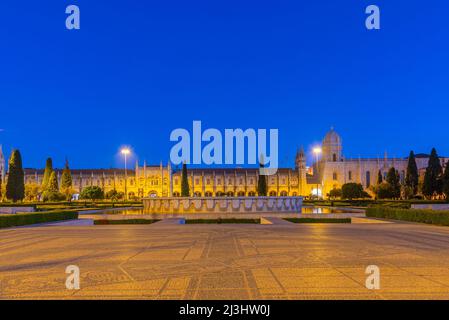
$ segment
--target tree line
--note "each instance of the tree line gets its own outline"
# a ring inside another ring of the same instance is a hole
[[[430,155],[428,165],[422,180],[420,180],[415,154],[412,150],[409,155],[405,177],[402,182],[400,174],[396,168],[392,167],[388,170],[385,179],[380,169],[378,172],[376,185],[370,187],[370,191],[373,192],[377,199],[410,199],[420,197],[420,194],[427,199],[439,199],[444,198],[449,199],[449,163],[443,168],[439,157],[435,148],[433,148]],[[347,183],[340,189],[334,189],[330,191],[329,197],[334,198],[354,199],[357,198],[367,198],[371,197],[367,193],[363,191],[363,185],[355,183]]]

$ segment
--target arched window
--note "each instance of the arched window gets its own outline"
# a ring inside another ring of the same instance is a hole
[[[245,196],[245,192],[243,191],[239,191],[237,194],[238,197],[244,197]]]
[[[284,197],[288,196],[287,192],[285,191],[281,191],[280,194],[280,196]]]
[[[269,196],[277,196],[277,192],[275,191],[270,191],[269,194]]]
[[[213,196],[212,192],[205,192],[205,197],[212,197]]]
[[[228,192],[227,192],[226,196],[231,197],[235,196],[234,195],[234,192],[230,191]]]
[[[248,191],[248,196],[252,197],[256,196],[255,192],[251,191],[249,193]]]
[[[216,192],[216,197],[223,197],[224,195],[224,193],[222,192]]]
[[[337,156],[334,152],[333,157],[333,162],[336,162],[337,160]]]
[[[195,192],[194,195],[194,197],[201,197],[201,192]]]
[[[180,193],[178,192],[174,192],[173,195],[173,197],[180,197]]]

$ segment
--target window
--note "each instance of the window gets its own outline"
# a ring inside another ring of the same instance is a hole
[[[195,179],[195,184],[198,185],[199,185],[199,179]]]
[[[333,155],[333,162],[336,162],[337,161],[337,157],[335,153]]]
[[[370,171],[367,171],[366,174],[366,185],[367,189],[371,184],[370,183],[371,174],[370,176]]]
[[[348,180],[351,181],[352,181],[352,171],[349,171],[348,174]]]
[[[178,185],[179,184],[178,179],[175,179],[174,182],[175,185]]]
[[[241,185],[243,185],[243,178],[240,178],[239,183]]]
[[[338,176],[336,172],[334,172],[333,174],[333,178],[334,182],[336,180],[338,180]]]
[[[288,196],[286,191],[281,191],[280,196],[284,197]]]
[[[217,184],[220,185],[221,185],[221,179],[217,179]]]
[[[210,185],[210,179],[207,179],[206,182],[207,185]]]

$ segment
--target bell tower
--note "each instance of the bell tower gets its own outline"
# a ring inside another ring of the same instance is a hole
[[[0,145],[0,172],[1,176],[0,178],[1,182],[7,181],[5,179],[6,169],[6,165],[5,160],[2,149],[2,145]]]

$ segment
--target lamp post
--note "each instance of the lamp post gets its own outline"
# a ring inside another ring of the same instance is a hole
[[[125,201],[126,201],[128,197],[127,194],[127,157],[130,153],[130,149],[126,148],[122,148],[124,149],[121,149],[121,154],[124,155],[124,160],[125,178],[125,198],[124,196]]]
[[[319,174],[319,162],[318,164],[319,158],[319,154],[323,153],[322,152],[322,149],[320,147],[316,147],[313,149],[313,153],[315,154],[316,163],[317,173],[317,178],[319,179],[318,172]],[[319,193],[319,181],[318,179],[317,181],[317,189],[316,189],[317,197],[318,199]]]

